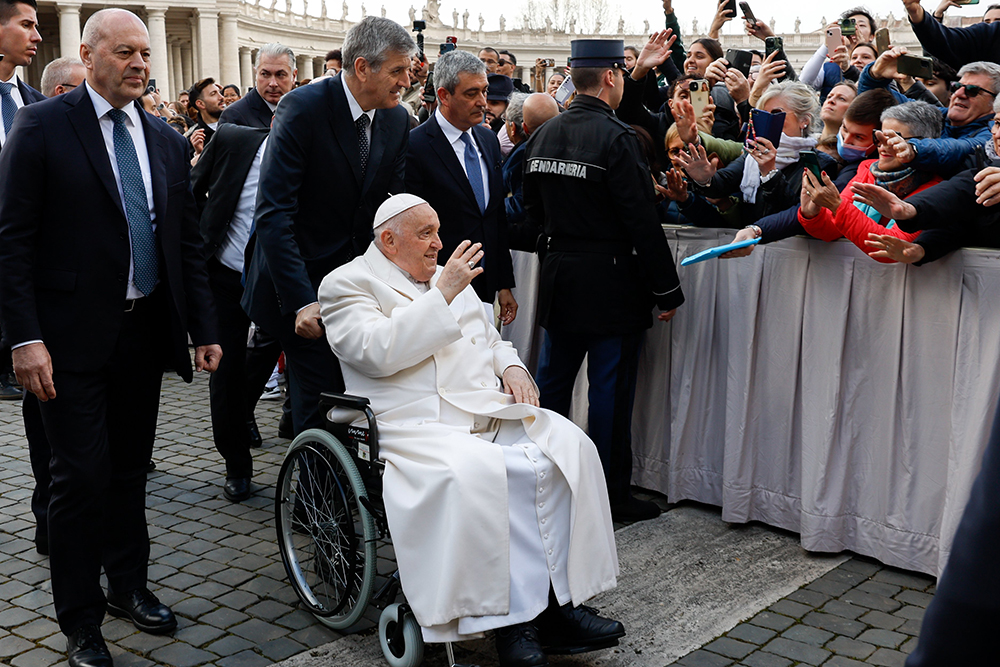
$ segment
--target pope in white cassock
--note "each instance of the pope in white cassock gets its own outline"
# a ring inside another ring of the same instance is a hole
[[[375,216],[375,240],[364,255],[330,273],[320,285],[319,301],[327,338],[342,367],[348,393],[368,397],[379,423],[381,456],[385,460],[384,501],[403,589],[427,642],[458,641],[494,629],[501,667],[540,667],[547,664],[546,653],[575,653],[616,645],[626,631],[620,622],[600,617],[582,602],[616,585],[618,565],[605,479],[595,446],[579,428],[561,416],[538,407],[537,388],[510,344],[501,340],[469,282],[482,271],[480,246],[463,242],[444,266],[437,266],[439,221],[431,206],[416,196],[404,194],[389,198]]]

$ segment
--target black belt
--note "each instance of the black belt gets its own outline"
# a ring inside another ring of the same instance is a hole
[[[581,239],[575,238],[549,238],[548,243],[548,250],[554,252],[570,252],[593,253],[612,255],[631,255],[633,251],[633,246],[631,242],[604,240]]]

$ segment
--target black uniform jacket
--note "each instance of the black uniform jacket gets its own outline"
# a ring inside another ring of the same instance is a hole
[[[529,222],[541,228],[548,240],[542,263],[539,299],[540,324],[546,329],[612,336],[638,332],[651,326],[653,305],[665,311],[678,307],[684,300],[670,249],[656,213],[652,180],[632,128],[618,120],[606,103],[592,96],[579,95],[566,112],[544,124],[527,142],[524,172],[524,203]]]

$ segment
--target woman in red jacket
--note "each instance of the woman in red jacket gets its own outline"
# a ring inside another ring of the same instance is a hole
[[[830,241],[845,237],[868,254],[872,250],[864,244],[870,233],[896,236],[909,242],[918,236],[901,231],[892,219],[885,219],[873,208],[860,202],[856,202],[850,184],[857,183],[876,184],[904,199],[941,181],[937,175],[918,170],[900,161],[890,143],[895,136],[905,140],[916,138],[938,138],[941,131],[941,115],[937,108],[924,102],[914,101],[888,108],[882,115],[882,131],[875,133],[878,144],[878,158],[860,163],[856,176],[840,194],[827,174],[822,173],[822,183],[808,170],[803,173],[800,201],[799,220],[805,230],[815,238]],[[892,263],[890,259],[874,258],[878,261]]]

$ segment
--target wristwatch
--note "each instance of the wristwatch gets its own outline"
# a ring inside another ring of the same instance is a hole
[[[754,238],[758,239],[762,237],[762,230],[757,224],[752,224],[745,227],[745,229],[751,230],[754,234]]]

